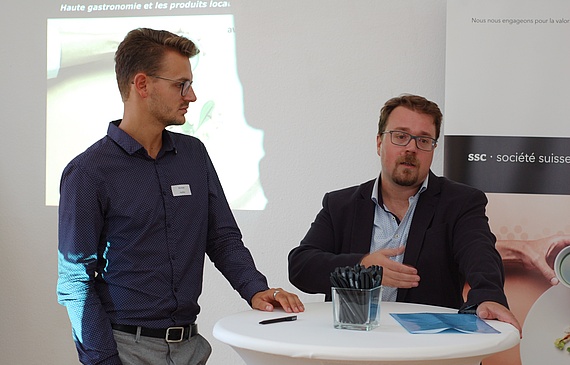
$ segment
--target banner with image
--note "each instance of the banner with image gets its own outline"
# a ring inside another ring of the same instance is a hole
[[[570,364],[569,344],[555,342],[570,332],[570,285],[556,284],[560,277],[554,274],[555,262],[561,250],[570,245],[570,51],[567,45],[570,38],[570,2],[563,0],[448,0],[447,16],[446,92],[444,129],[445,139],[444,174],[451,179],[477,187],[486,192],[489,199],[487,211],[492,231],[497,237],[497,248],[503,258],[506,274],[505,288],[511,309],[523,326],[523,339],[518,347],[484,360],[484,365]]]

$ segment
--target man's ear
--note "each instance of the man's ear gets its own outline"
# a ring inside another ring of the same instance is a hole
[[[145,98],[148,96],[148,89],[149,85],[148,81],[149,79],[148,75],[147,75],[143,73],[140,73],[136,74],[133,80],[133,88],[136,93],[140,95],[140,97]]]
[[[382,135],[383,134],[378,134],[376,138],[377,152],[377,153],[379,157],[381,153]]]

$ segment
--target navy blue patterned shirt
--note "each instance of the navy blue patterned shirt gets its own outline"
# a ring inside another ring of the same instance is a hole
[[[196,138],[167,131],[163,131],[163,146],[156,159],[151,158],[141,145],[118,127],[120,121],[110,123],[107,135],[70,162],[63,172],[60,189],[59,222],[59,276],[57,289],[58,301],[67,307],[80,360],[86,364],[120,364],[110,323],[159,328],[192,324],[200,311],[198,300],[202,290],[203,267],[206,254],[243,298],[249,302],[255,293],[268,289],[266,278],[257,270],[249,250],[243,245],[240,233],[211,161],[203,144]]]

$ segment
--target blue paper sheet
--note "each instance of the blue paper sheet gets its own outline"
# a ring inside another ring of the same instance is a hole
[[[501,333],[474,314],[445,313],[391,313],[390,315],[395,319],[409,332],[413,334],[422,334],[445,333],[453,332],[460,333]]]

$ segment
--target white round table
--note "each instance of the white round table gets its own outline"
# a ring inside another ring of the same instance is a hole
[[[423,305],[404,303],[381,302],[380,326],[370,331],[335,329],[333,325],[332,303],[328,302],[305,303],[305,312],[297,314],[298,320],[265,325],[261,325],[258,321],[290,315],[281,310],[270,312],[251,310],[230,315],[218,321],[213,328],[213,337],[231,346],[248,365],[275,365],[356,364],[360,365],[377,364],[420,365],[428,364],[447,365],[480,364],[483,358],[508,349],[519,343],[519,333],[513,326],[499,321],[485,321],[502,333],[496,334],[468,334],[452,333],[430,334],[410,334],[396,320],[391,317],[389,313],[417,313],[424,312],[455,313],[453,309]]]

